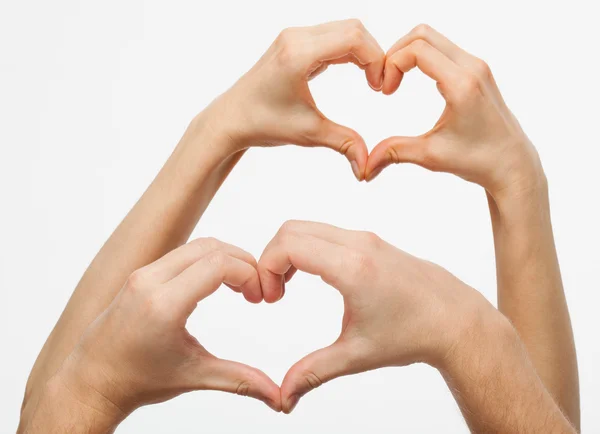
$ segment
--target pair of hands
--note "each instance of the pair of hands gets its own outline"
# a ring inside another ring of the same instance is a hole
[[[510,187],[527,188],[526,182],[541,172],[536,151],[505,103],[486,63],[470,54],[427,25],[419,25],[395,44],[386,54],[359,20],[348,20],[310,27],[285,29],[255,66],[213,104],[210,110],[202,115],[202,121],[216,120],[232,139],[230,152],[234,153],[252,146],[272,146],[291,143],[302,146],[321,146],[331,148],[346,156],[357,179],[370,181],[390,164],[407,162],[417,164],[431,170],[449,172],[481,185],[493,196]],[[405,73],[416,67],[433,79],[447,104],[440,118],[430,131],[418,137],[391,137],[376,145],[370,155],[363,139],[356,131],[333,122],[320,112],[310,92],[308,82],[321,73],[330,65],[351,62],[365,70],[367,81],[374,90],[390,95],[398,89]]]
[[[141,405],[164,401],[191,390],[219,390],[259,398],[276,411],[291,412],[301,396],[325,382],[337,377],[387,366],[402,366],[422,361],[443,370],[450,361],[454,344],[462,340],[474,325],[486,320],[497,321],[498,313],[480,294],[437,265],[417,258],[397,249],[371,233],[346,230],[322,223],[291,221],[286,222],[267,246],[258,262],[248,253],[237,247],[212,239],[197,239],[171,252],[155,262],[133,273],[111,305],[89,328],[59,373],[69,391],[78,389],[68,381],[84,384],[117,410],[123,418]],[[208,352],[186,329],[186,321],[199,302],[214,292],[224,283],[251,302],[276,301],[283,297],[285,282],[289,281],[298,269],[319,276],[327,283],[339,290],[344,299],[345,309],[340,337],[332,345],[308,355],[289,370],[280,388],[261,371],[239,363],[220,359]]]
[[[311,389],[335,377],[386,366],[425,362],[442,369],[452,357],[454,344],[468,335],[473,325],[502,318],[481,295],[439,267],[401,252],[372,234],[349,231],[318,223],[292,222],[285,225],[266,248],[258,264],[247,252],[215,240],[198,240],[177,249],[133,274],[108,309],[90,326],[57,375],[57,381],[86,384],[124,416],[143,404],[164,401],[187,391],[205,389],[221,390],[259,398],[275,410],[291,411],[299,398]],[[371,180],[390,163],[412,162],[432,170],[450,172],[483,186],[494,198],[507,189],[524,189],[540,168],[537,154],[504,102],[486,65],[427,26],[419,26],[397,42],[386,55],[360,22],[352,20],[284,31],[260,60],[244,77],[195,119],[192,126],[204,125],[228,138],[223,154],[232,156],[252,146],[298,145],[328,147],[346,155],[358,180]],[[207,352],[185,329],[186,321],[198,302],[212,293],[223,283],[242,293],[250,302],[276,301],[283,295],[283,287],[297,269],[318,275],[341,292],[346,305],[340,338],[331,346],[312,354],[291,367],[280,388],[263,373],[251,367],[219,359]],[[352,62],[365,70],[370,87],[390,95],[399,87],[403,74],[416,67],[435,80],[448,105],[432,130],[419,137],[392,137],[377,145],[370,155],[359,133],[328,120],[316,107],[307,82],[332,64]]]

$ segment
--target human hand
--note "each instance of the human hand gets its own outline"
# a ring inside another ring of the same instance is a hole
[[[441,368],[455,343],[483,316],[493,317],[500,314],[476,291],[439,266],[412,256],[396,248],[370,233],[345,230],[321,223],[305,222],[287,222],[268,245],[257,265],[265,300],[271,302],[279,300],[283,295],[285,282],[298,270],[321,276],[324,281],[339,290],[344,299],[344,312],[341,335],[332,345],[309,355],[294,365],[287,373],[281,386],[281,399],[284,412],[290,412],[302,395],[325,382],[337,377],[388,366],[402,366],[421,361]]]
[[[418,137],[391,137],[378,144],[370,154],[366,171],[366,179],[371,180],[389,164],[407,162],[417,164],[433,171],[450,172],[482,186],[493,196],[513,187],[525,189],[537,181],[542,171],[537,152],[506,105],[487,64],[463,50],[433,29],[425,25],[420,25],[401,39],[387,52],[383,93],[392,94],[397,90],[405,73],[416,67],[437,82],[438,89],[446,101],[446,108],[438,121],[430,131]]]
[[[265,374],[258,370],[235,362],[222,360],[209,353],[186,329],[186,321],[199,301],[209,296],[223,283],[240,292],[251,302],[262,301],[261,289],[254,258],[248,253],[238,248],[213,239],[199,239],[174,250],[155,262],[134,272],[110,306],[85,331],[80,341],[59,371],[64,383],[84,384],[96,394],[113,403],[126,415],[143,405],[165,401],[185,392],[196,390],[218,390],[250,396],[263,401],[276,411],[280,411],[280,389]]]
[[[222,129],[232,138],[230,152],[235,152],[253,146],[272,146],[286,144],[329,147],[345,155],[350,162],[355,175],[359,180],[363,179],[368,152],[363,138],[353,130],[330,121],[317,107],[307,83],[321,73],[330,65],[351,62],[365,70],[368,83],[376,90],[381,88],[385,58],[383,51],[371,35],[358,20],[346,20],[309,27],[285,29],[253,68],[248,72],[229,90],[215,101],[203,116],[203,120]]]

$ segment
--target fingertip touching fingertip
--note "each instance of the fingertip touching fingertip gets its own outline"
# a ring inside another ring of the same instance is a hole
[[[382,166],[375,168],[368,173],[367,174],[365,178],[366,182],[370,182],[372,181],[380,174],[384,167]]]
[[[351,160],[351,162],[350,162],[353,173],[357,180],[360,181],[363,179],[363,175],[356,160]]]
[[[300,397],[298,394],[295,394],[290,396],[287,400],[287,404],[285,410],[284,408],[284,413],[289,414],[294,410],[297,405],[299,401]]]

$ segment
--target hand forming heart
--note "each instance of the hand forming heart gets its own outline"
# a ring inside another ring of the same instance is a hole
[[[359,20],[348,20],[310,27],[285,29],[256,65],[227,92],[215,101],[208,113],[203,113],[202,121],[220,125],[233,140],[230,152],[234,153],[252,146],[270,146],[290,143],[305,146],[325,146],[344,154],[350,161],[357,179],[370,181],[389,164],[405,162],[415,163],[431,170],[449,172],[482,185],[493,196],[510,186],[524,182],[532,172],[538,174],[541,170],[535,149],[504,102],[487,64],[466,52],[428,26],[420,24],[385,53]],[[363,138],[352,129],[336,124],[325,117],[318,109],[308,87],[308,81],[324,71],[330,64],[353,62],[364,70],[370,87],[389,95],[397,90],[404,74],[416,66],[437,82],[440,92],[446,101],[446,108],[438,121],[430,131],[418,137],[392,137],[375,146],[370,156]]]
[[[380,367],[424,362],[437,366],[452,356],[452,346],[466,328],[492,308],[484,297],[440,267],[402,252],[370,233],[343,230],[326,224],[306,222],[287,222],[266,248],[258,264],[250,254],[236,247],[211,239],[199,239],[177,249],[133,274],[108,309],[88,328],[75,350],[63,365],[58,376],[66,380],[68,389],[77,389],[82,383],[120,410],[123,418],[141,405],[165,401],[187,391],[209,389],[226,391],[258,398],[277,411],[290,412],[304,393],[331,379]],[[281,299],[284,282],[290,279],[297,269],[317,275],[342,293],[345,306],[341,335],[335,343],[306,357],[290,369],[280,389],[261,371],[241,364],[216,358],[186,331],[186,321],[200,300],[210,295],[223,283],[244,294],[248,300]]]
[[[291,411],[301,395],[331,378],[385,366],[402,365],[423,361],[435,366],[452,357],[452,345],[464,332],[463,325],[484,321],[482,312],[492,307],[482,296],[441,268],[401,252],[370,233],[347,231],[323,224],[296,222],[286,224],[269,244],[258,263],[247,252],[212,239],[191,242],[134,273],[107,310],[92,323],[56,376],[74,390],[83,385],[102,396],[124,416],[139,406],[168,399],[186,391],[202,389],[222,390],[257,397],[276,410]],[[186,134],[192,135],[198,125],[228,136],[226,155],[235,155],[249,147],[290,143],[306,146],[327,146],[347,156],[358,179],[372,180],[389,163],[412,162],[437,171],[447,171],[484,186],[493,198],[508,189],[530,189],[526,182],[543,178],[529,174],[542,172],[536,152],[503,100],[485,63],[467,53],[427,26],[418,26],[385,54],[359,21],[354,20],[286,30],[246,75],[197,117]],[[275,302],[283,296],[283,287],[297,269],[318,275],[344,295],[345,311],[340,338],[331,346],[310,355],[291,368],[279,389],[265,374],[253,368],[214,357],[189,334],[184,325],[198,302],[212,293],[224,282],[252,302]],[[416,66],[435,80],[448,105],[432,130],[420,137],[394,137],[382,141],[369,156],[364,141],[357,132],[329,121],[317,108],[307,83],[331,64],[353,62],[365,70],[370,87],[391,95],[399,86],[404,73]]]

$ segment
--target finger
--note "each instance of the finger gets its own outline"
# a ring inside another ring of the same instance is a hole
[[[356,372],[356,367],[350,363],[353,358],[353,354],[349,344],[339,341],[330,346],[312,353],[293,365],[287,373],[281,386],[281,400],[282,408],[284,413],[289,413],[294,409],[300,398],[310,391],[335,378],[342,376],[351,374]]]
[[[360,232],[358,231],[344,229],[330,224],[319,222],[296,220],[290,220],[285,222],[280,231],[284,232],[292,232],[310,235],[341,246],[353,246],[358,242],[362,242],[365,240],[359,237]]]
[[[413,29],[413,30],[398,41],[387,53],[387,57],[393,56],[396,52],[401,50],[417,40],[423,40],[442,53],[448,58],[460,67],[465,69],[484,83],[484,88],[490,90],[492,95],[500,101],[504,102],[503,98],[499,91],[489,66],[481,59],[471,54],[428,25],[422,24]]]
[[[313,63],[311,67],[326,62],[332,63],[339,59],[350,59],[349,55],[353,56],[362,69],[364,69],[369,85],[376,90],[380,90],[383,78],[383,70],[385,63],[385,54],[375,39],[359,20],[346,20],[326,24],[313,28],[310,33],[313,38],[312,43],[314,50],[311,54]]]
[[[346,248],[309,235],[296,233],[279,233],[265,249],[258,263],[258,271],[265,301],[271,303],[279,300],[282,296],[284,276],[293,268],[322,277],[324,281],[334,285],[343,269],[344,258],[348,253]]]
[[[284,280],[286,283],[290,281],[296,273],[298,269],[293,266],[291,266],[285,274],[284,279]]]
[[[384,140],[377,145],[370,154],[367,164],[366,173],[366,181],[369,182],[379,175],[384,168],[392,164],[405,163],[412,163],[428,168],[428,145],[429,141],[427,137],[422,136],[418,137],[392,137]]]
[[[246,262],[255,267],[256,265],[256,259],[249,253],[240,248],[213,238],[199,238],[171,251],[156,261],[142,268],[157,282],[164,283],[178,275],[184,270],[194,263],[208,254],[217,250]]]
[[[322,116],[320,124],[315,133],[309,140],[306,145],[312,146],[316,145],[330,148],[342,154],[349,160],[354,175],[358,181],[364,180],[364,172],[368,156],[368,150],[363,138],[355,131],[349,128],[337,124]]]
[[[424,73],[436,81],[441,92],[444,97],[448,88],[459,81],[463,73],[459,66],[453,62],[441,52],[422,40],[417,40],[387,58],[386,65],[386,73],[384,78],[383,93],[389,95],[396,91],[399,85],[403,74],[417,67]]]
[[[476,58],[464,50],[440,33],[433,28],[425,24],[420,24],[410,32],[395,43],[387,52],[388,57],[411,44],[413,42],[420,39],[425,41],[448,57],[449,59],[462,66]]]
[[[203,359],[198,378],[202,379],[197,386],[198,389],[205,390],[217,390],[255,398],[262,401],[272,409],[278,412],[281,411],[281,399],[280,388],[263,372],[255,368],[239,363],[216,358],[212,359]]]
[[[218,251],[214,251],[191,265],[186,269],[165,284],[168,291],[167,299],[176,306],[184,308],[183,312],[190,313],[198,302],[210,295],[223,283],[240,288],[246,299],[251,302],[258,303],[262,300],[262,293],[256,268],[244,261]]]

